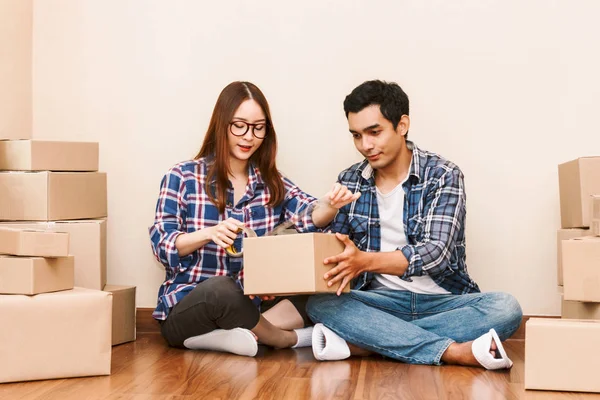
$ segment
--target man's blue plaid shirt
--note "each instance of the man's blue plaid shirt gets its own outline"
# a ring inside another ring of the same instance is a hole
[[[408,180],[403,185],[405,196],[403,222],[408,244],[399,249],[410,263],[402,279],[411,281],[411,276],[429,275],[439,286],[454,294],[461,294],[479,292],[479,287],[468,275],[466,263],[465,233],[466,203],[463,175],[458,166],[436,154],[419,149],[415,144],[407,140],[407,146],[413,151]],[[331,226],[331,231],[347,234],[360,250],[371,252],[380,251],[381,244],[380,223],[374,175],[374,171],[365,159],[343,171],[337,181],[346,186],[353,192],[361,191],[361,197],[354,202],[341,208]],[[354,289],[365,288],[372,278],[372,274],[366,273],[354,281]]]

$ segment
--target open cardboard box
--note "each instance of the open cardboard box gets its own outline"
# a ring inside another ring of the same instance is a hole
[[[295,294],[334,293],[338,290],[339,285],[328,287],[323,275],[335,265],[326,265],[322,263],[325,258],[339,254],[344,250],[344,246],[333,234],[321,233],[307,233],[303,234],[281,235],[251,238],[244,238],[243,245],[244,269],[244,294],[282,295]],[[349,284],[343,289],[346,293],[350,291]]]

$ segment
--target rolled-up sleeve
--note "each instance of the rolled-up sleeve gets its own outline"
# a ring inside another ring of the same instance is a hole
[[[153,252],[158,261],[162,263],[166,268],[177,270],[180,264],[180,258],[175,243],[178,236],[183,233],[182,228],[184,225],[186,204],[185,206],[185,186],[181,170],[173,168],[162,179],[159,197],[157,203],[154,223],[149,229],[150,238]]]
[[[410,276],[416,276],[429,275],[433,277],[440,275],[445,276],[454,272],[450,266],[450,258],[461,230],[466,210],[466,200],[464,188],[464,180],[462,172],[456,168],[448,171],[442,175],[436,184],[428,211],[423,221],[424,227],[423,239],[415,245],[405,245],[400,249],[410,264],[401,278],[410,282]]]
[[[285,220],[291,221],[297,231],[301,233],[310,232],[316,232],[321,230],[314,225],[312,218],[312,209],[317,205],[317,199],[304,192],[290,181],[289,179],[282,177],[285,186],[286,194],[283,206],[283,211]]]

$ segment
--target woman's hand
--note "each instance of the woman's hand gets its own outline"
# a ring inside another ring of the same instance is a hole
[[[261,300],[266,301],[274,300],[276,296],[268,295],[250,295],[248,296],[252,301],[255,297],[259,297]]]
[[[340,208],[355,201],[361,196],[361,192],[353,193],[345,186],[339,183],[335,183],[331,191],[328,192],[324,197],[320,199],[312,214],[313,223],[320,228],[324,227],[332,221]]]
[[[329,200],[329,206],[334,208],[339,209],[344,206],[351,203],[356,200],[361,196],[361,192],[354,193],[345,186],[339,183],[335,183],[331,191],[328,192],[324,197]]]
[[[233,244],[238,234],[244,227],[243,223],[233,218],[229,218],[226,220],[222,221],[217,225],[210,228],[209,235],[210,239],[219,246],[226,249]]]

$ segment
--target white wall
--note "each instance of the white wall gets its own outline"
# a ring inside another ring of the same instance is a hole
[[[32,0],[0,0],[0,139],[19,139],[30,138],[32,133],[32,87],[31,83],[32,77],[32,16],[33,4]]]
[[[279,166],[305,190],[316,195],[324,194],[340,171],[357,159],[341,107],[344,96],[364,80],[377,78],[399,82],[411,97],[411,137],[419,146],[441,153],[463,167],[468,193],[468,264],[471,273],[485,291],[500,290],[516,294],[526,314],[559,314],[559,298],[556,286],[555,230],[559,227],[557,164],[575,157],[600,153],[600,141],[595,112],[600,104],[600,57],[597,50],[599,1],[530,1],[361,1],[247,2],[239,0],[224,2],[125,0],[65,0],[61,2],[34,1],[34,138],[100,141],[101,167],[109,176],[109,282],[138,285],[138,307],[153,307],[163,273],[151,254],[147,230],[152,221],[160,178],[173,163],[192,157],[200,146],[218,92],[232,80],[250,80],[262,88],[270,101],[280,141]]]

